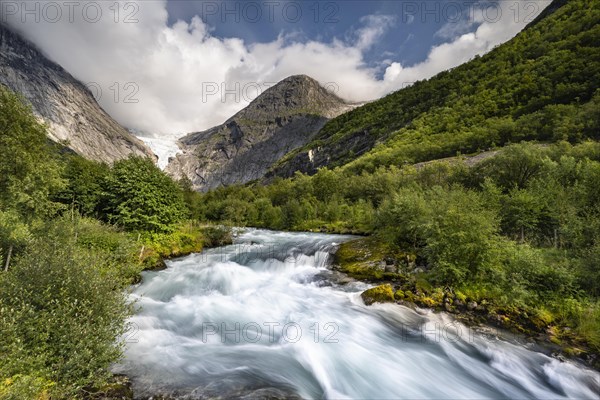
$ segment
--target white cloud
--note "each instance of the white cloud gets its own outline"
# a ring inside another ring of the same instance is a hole
[[[358,39],[355,44],[355,47],[360,50],[365,50],[370,48],[378,39],[382,37],[387,30],[395,23],[395,19],[393,16],[385,15],[367,15],[369,16],[362,17],[360,21],[365,26],[358,30],[357,33]]]
[[[455,40],[459,36],[463,34],[468,33],[472,29],[475,22],[471,20],[467,19],[461,19],[460,21],[452,22],[448,22],[441,27],[434,35],[435,36],[443,39],[450,40]]]
[[[59,23],[36,22],[31,18],[21,22],[22,14],[8,15],[9,24],[36,44],[50,57],[83,82],[96,82],[102,90],[101,104],[110,114],[127,127],[151,133],[184,133],[206,129],[220,123],[248,104],[258,84],[263,88],[290,75],[306,74],[324,83],[332,82],[331,87],[337,86],[341,97],[353,101],[373,100],[417,80],[427,78],[485,52],[515,35],[526,23],[512,18],[503,18],[497,22],[479,20],[476,31],[463,34],[430,50],[427,60],[408,68],[388,59],[383,78],[377,78],[379,68],[367,67],[363,53],[385,34],[395,21],[393,16],[375,15],[362,17],[361,26],[349,39],[335,39],[330,42],[298,40],[295,35],[283,33],[273,42],[249,44],[238,38],[221,39],[212,35],[211,30],[200,18],[193,18],[189,23],[180,21],[169,27],[166,1],[137,1],[139,11],[132,17],[138,23],[123,23],[123,19],[136,10],[123,7],[132,1],[120,2],[120,15],[114,15],[114,2],[94,2],[102,5],[102,17],[96,24],[83,20],[81,10],[75,10],[73,22],[66,21],[67,13]],[[231,91],[224,97],[223,89]],[[129,104],[124,100],[138,100]]]

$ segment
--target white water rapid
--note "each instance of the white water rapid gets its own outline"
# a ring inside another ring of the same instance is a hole
[[[480,399],[485,398],[598,399],[600,374],[575,363],[559,361],[533,350],[527,345],[475,332],[444,314],[417,312],[397,304],[377,304],[367,307],[361,301],[360,292],[370,287],[364,283],[340,281],[338,275],[327,269],[330,253],[340,242],[350,238],[342,236],[249,230],[236,238],[235,244],[169,262],[167,270],[144,273],[143,281],[132,294],[141,308],[131,320],[133,328],[128,334],[125,360],[114,369],[131,377],[137,397],[144,398],[160,393],[182,398],[247,398],[370,399]]]

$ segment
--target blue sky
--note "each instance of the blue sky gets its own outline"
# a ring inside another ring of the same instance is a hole
[[[266,42],[274,40],[282,33],[295,34],[296,40],[314,40],[329,42],[335,38],[351,40],[353,32],[361,28],[361,19],[370,15],[381,15],[390,16],[394,19],[380,40],[365,53],[365,59],[368,64],[375,66],[386,60],[393,60],[408,66],[425,60],[431,48],[450,39],[435,34],[449,21],[462,27],[474,29],[478,23],[468,24],[469,16],[473,8],[493,3],[487,2],[455,2],[451,5],[445,5],[443,0],[437,1],[352,0],[336,1],[279,1],[268,3],[262,2],[232,1],[204,2],[184,0],[168,0],[169,23],[173,23],[180,19],[188,22],[197,15],[213,28],[213,35],[222,38],[243,38],[247,43]],[[296,11],[300,9],[301,17]]]

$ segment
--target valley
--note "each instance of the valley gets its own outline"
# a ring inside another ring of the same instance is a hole
[[[222,123],[185,134],[144,133],[121,125],[97,103],[91,90],[9,26],[0,25],[0,358],[0,399],[407,398],[596,398],[600,387],[600,2],[587,0],[555,0],[513,38],[465,62],[372,101],[347,101],[314,77],[293,70]],[[193,30],[179,20],[176,34],[162,38],[164,47]],[[248,68],[232,69],[229,74],[264,72],[248,52]],[[217,44],[209,29],[194,39]],[[237,51],[245,45],[233,39],[226,43]],[[264,330],[275,325],[286,330]]]

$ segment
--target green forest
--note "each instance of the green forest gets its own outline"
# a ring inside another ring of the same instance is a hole
[[[391,299],[461,314],[470,303],[480,311],[476,322],[490,322],[532,337],[542,337],[562,347],[564,354],[577,357],[600,352],[600,57],[600,2],[573,0],[539,19],[507,43],[474,60],[331,120],[305,149],[331,147],[358,133],[372,136],[373,147],[365,152],[350,148],[342,154],[332,154],[333,164],[311,175],[298,172],[292,177],[221,188],[203,194],[194,192],[189,181],[174,182],[148,159],[133,157],[109,165],[87,160],[47,138],[47,127],[39,122],[24,100],[0,85],[0,342],[0,399],[92,398],[115,388],[108,367],[122,356],[125,321],[136,309],[127,299],[127,287],[140,279],[141,270],[163,267],[164,259],[231,242],[228,226],[243,226],[285,230],[359,234],[362,238],[343,244],[335,257],[335,267],[353,277],[375,283],[390,284]],[[391,265],[391,270],[374,268],[381,262]],[[293,152],[279,162],[282,166],[298,152]]]

